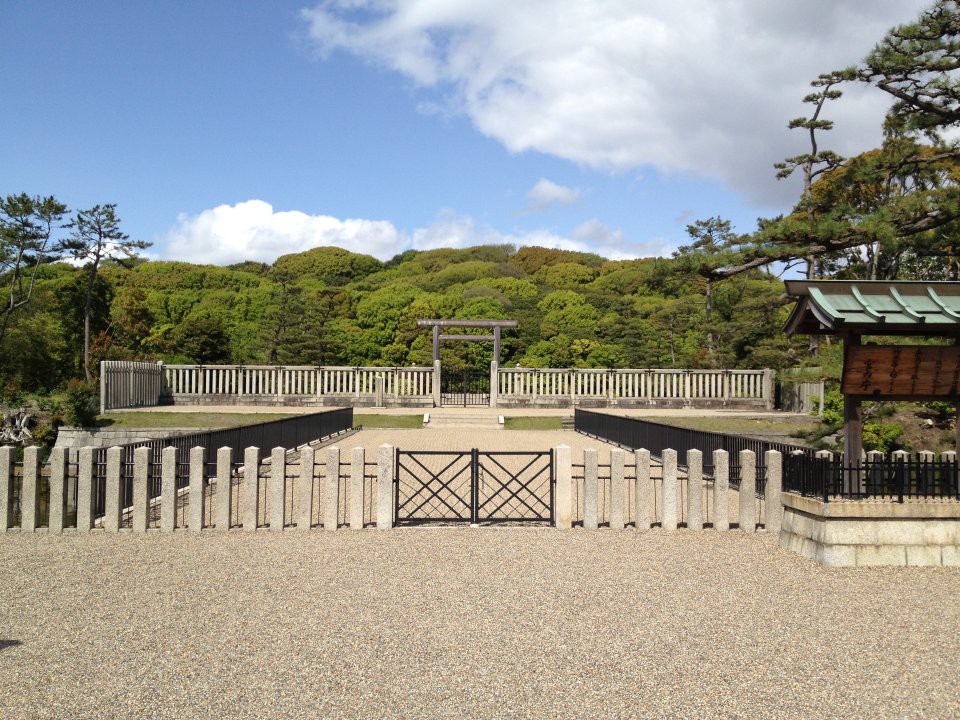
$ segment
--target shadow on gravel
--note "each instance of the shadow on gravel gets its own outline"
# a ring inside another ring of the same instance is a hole
[[[18,646],[22,644],[22,642],[18,640],[4,640],[0,639],[0,651],[4,650],[8,648]]]

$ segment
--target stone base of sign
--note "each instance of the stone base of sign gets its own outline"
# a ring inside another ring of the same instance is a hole
[[[901,503],[889,499],[844,500],[827,502],[786,492],[782,494],[784,509],[783,522],[779,538],[780,546],[826,566],[842,567],[871,566],[960,566],[960,502],[948,499],[908,499]]]

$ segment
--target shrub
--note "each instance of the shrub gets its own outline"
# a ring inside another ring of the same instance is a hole
[[[99,408],[99,399],[96,386],[92,383],[74,379],[68,382],[65,401],[66,419],[70,425],[81,427],[88,427],[95,424]]]

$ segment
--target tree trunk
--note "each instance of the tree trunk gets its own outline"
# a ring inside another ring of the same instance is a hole
[[[83,360],[85,380],[89,383],[92,379],[90,368],[90,318],[92,302],[92,296],[99,265],[100,255],[98,251],[92,264],[88,282],[84,307],[84,339]]]

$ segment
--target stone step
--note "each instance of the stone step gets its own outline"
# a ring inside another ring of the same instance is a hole
[[[430,429],[474,428],[487,429],[502,429],[503,425],[500,420],[500,416],[492,415],[448,414],[430,414],[429,421],[423,427]]]

